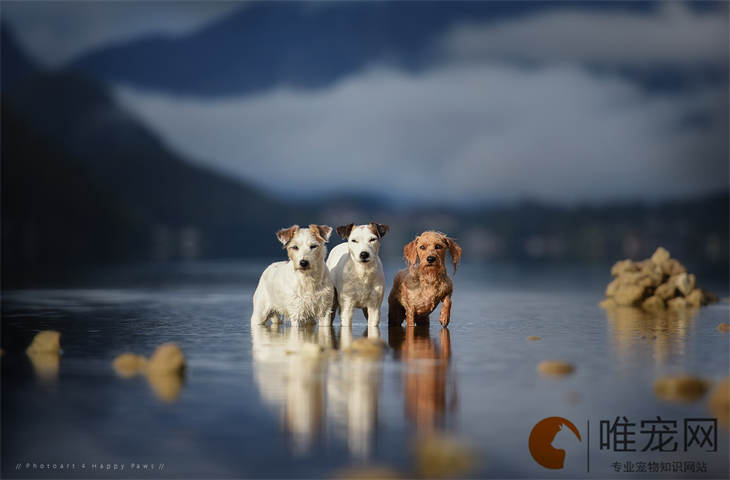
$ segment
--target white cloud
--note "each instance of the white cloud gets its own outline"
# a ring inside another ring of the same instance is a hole
[[[116,89],[117,100],[160,133],[168,144],[191,159],[263,185],[283,195],[308,194],[349,190],[364,191],[411,200],[453,202],[530,197],[561,202],[623,198],[657,198],[687,195],[727,186],[727,93],[722,89],[681,96],[651,96],[620,77],[594,76],[579,68],[556,67],[528,70],[493,64],[436,69],[416,77],[392,70],[373,69],[344,80],[328,89],[313,91],[278,89],[256,96],[211,100],[177,97],[122,87]],[[684,121],[699,115],[707,118],[694,127]]]
[[[180,35],[191,32],[205,24],[233,10],[244,6],[244,2],[228,1],[111,1],[2,1],[2,17],[9,22],[20,44],[38,61],[45,67],[58,67],[85,51],[105,45],[130,40],[143,35],[159,34]]]
[[[495,23],[458,25],[449,30],[440,41],[437,51],[447,58],[470,61],[482,59],[502,59],[543,62],[582,62],[620,64],[644,67],[660,64],[693,65],[704,63],[719,63],[727,66],[728,50],[728,13],[724,5],[716,11],[694,12],[678,1],[668,1],[656,11],[646,13],[594,10],[557,9],[525,16],[512,20]]]

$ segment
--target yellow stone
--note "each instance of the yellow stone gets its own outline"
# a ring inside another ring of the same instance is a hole
[[[615,300],[611,298],[607,298],[598,303],[600,307],[606,309],[612,309],[618,307],[618,305]]]
[[[671,310],[683,310],[688,307],[688,303],[684,297],[676,297],[667,301],[667,307]]]
[[[118,375],[124,378],[128,378],[144,372],[148,360],[143,356],[130,353],[123,353],[115,358],[113,362],[113,366]]]
[[[185,358],[181,349],[175,343],[168,343],[159,345],[147,363],[148,374],[180,374],[184,371],[185,365]]]
[[[574,370],[574,366],[568,363],[560,361],[546,360],[539,363],[537,369],[540,374],[548,376],[563,376],[571,374]]]
[[[530,341],[538,341],[542,340],[542,338],[538,336],[529,336],[526,338]]]
[[[705,394],[709,387],[709,383],[701,378],[688,375],[676,375],[672,376],[667,376],[657,379],[654,384],[654,391],[657,396],[666,401],[686,403],[698,400]]]
[[[708,408],[723,427],[729,430],[730,426],[730,376],[722,381],[718,382],[710,394],[708,401]]]
[[[661,265],[665,261],[670,259],[670,254],[667,250],[662,247],[658,247],[657,249],[651,257],[651,261],[657,265]]]
[[[363,337],[355,340],[345,349],[345,353],[349,355],[353,355],[361,357],[377,359],[381,357],[387,349],[387,346],[383,340],[379,339],[374,339]]]
[[[726,323],[721,323],[717,325],[717,330],[721,332],[729,332],[730,330],[730,324]]]
[[[654,295],[650,297],[643,301],[642,305],[642,309],[649,312],[659,312],[665,310],[665,304],[663,299],[658,296]]]
[[[639,270],[639,268],[633,261],[629,259],[625,259],[617,262],[614,264],[611,270],[611,276],[617,277],[626,272],[634,272]]]
[[[56,331],[46,330],[47,331],[42,331],[36,334],[26,351],[28,353],[54,353],[58,354],[60,351],[60,333]]]
[[[622,285],[618,290],[614,298],[617,303],[624,306],[636,305],[643,299],[645,288],[637,285]]]
[[[417,441],[415,450],[416,464],[421,477],[430,478],[462,478],[474,470],[477,461],[477,457],[473,449],[463,441],[454,437],[440,433],[433,433]]]

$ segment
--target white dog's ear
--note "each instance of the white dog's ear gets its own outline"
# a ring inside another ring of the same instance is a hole
[[[279,241],[285,246],[293,237],[296,233],[299,227],[298,225],[294,225],[288,228],[279,230],[276,234]]]
[[[310,231],[323,243],[328,242],[333,229],[327,225],[320,225],[310,224],[309,227]]]
[[[348,239],[351,232],[354,226],[354,222],[349,224],[336,227],[336,231],[340,237],[346,240]]]
[[[389,225],[385,224],[378,224],[374,222],[370,222],[370,229],[381,238],[386,235],[390,228]]]

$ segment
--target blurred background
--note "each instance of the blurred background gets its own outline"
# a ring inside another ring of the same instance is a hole
[[[728,2],[83,2],[3,1],[1,6],[2,114],[2,276],[4,289],[33,284],[85,267],[201,259],[282,257],[274,230],[294,224],[390,223],[392,231],[383,243],[383,257],[399,259],[402,245],[423,229],[441,229],[462,242],[466,261],[610,262],[623,257],[645,258],[660,244],[681,260],[728,278]]]

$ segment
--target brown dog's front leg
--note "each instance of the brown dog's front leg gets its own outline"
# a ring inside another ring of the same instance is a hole
[[[451,297],[452,296],[448,295],[443,298],[442,303],[439,320],[442,326],[445,327],[449,325],[450,319]]]
[[[415,309],[413,308],[406,308],[406,326],[409,327],[415,327]]]

